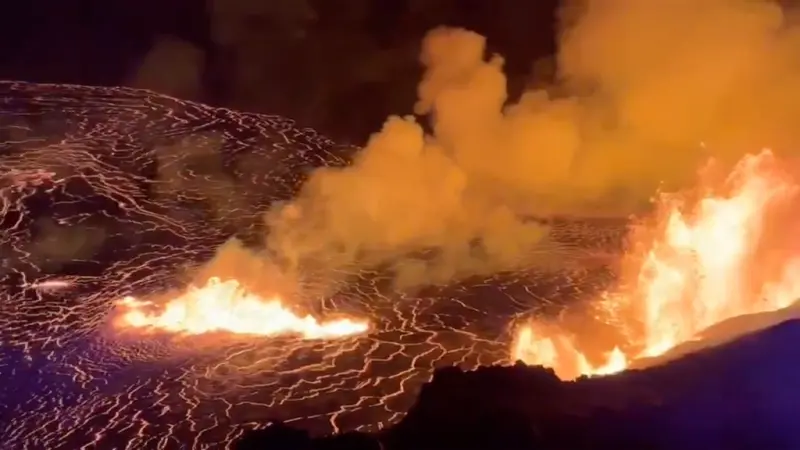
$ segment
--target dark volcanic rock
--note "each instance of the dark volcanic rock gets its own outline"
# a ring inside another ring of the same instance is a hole
[[[363,449],[379,448],[390,449],[624,449],[800,449],[800,438],[793,425],[800,412],[800,363],[794,355],[793,346],[800,338],[800,320],[790,320],[722,346],[699,352],[662,366],[607,377],[560,382],[550,370],[518,364],[512,367],[488,367],[468,372],[448,368],[437,371],[432,381],[423,388],[416,404],[399,424],[377,435],[342,435],[315,440],[281,425],[248,434],[237,446],[242,449],[317,449],[340,448]]]

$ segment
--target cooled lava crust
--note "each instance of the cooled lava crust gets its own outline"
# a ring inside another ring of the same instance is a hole
[[[532,313],[557,313],[562,306],[592,298],[616,277],[606,258],[620,252],[625,226],[619,221],[555,221],[553,233],[559,262],[576,262],[554,270],[533,270],[495,275],[409,294],[392,291],[381,276],[373,272],[353,273],[348,283],[319,307],[322,312],[345,308],[370,318],[374,326],[369,334],[336,341],[304,341],[292,338],[225,337],[206,347],[187,337],[119,338],[108,325],[115,301],[126,295],[144,296],[185,285],[185,271],[206,262],[231,235],[256,244],[263,233],[262,214],[274,202],[292,198],[312,168],[345,164],[355,148],[338,144],[283,117],[235,112],[127,88],[0,82],[0,379],[0,448],[65,449],[94,448],[167,449],[226,448],[245,431],[275,418],[316,435],[357,430],[375,432],[401,420],[436,367],[457,367],[464,370],[508,362],[512,324]]]

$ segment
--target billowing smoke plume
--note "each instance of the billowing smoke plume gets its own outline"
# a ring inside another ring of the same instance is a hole
[[[557,215],[619,215],[639,211],[661,185],[670,190],[692,180],[700,163],[714,155],[724,162],[767,146],[781,153],[800,151],[793,138],[800,111],[800,28],[792,27],[791,15],[774,2],[747,0],[657,0],[590,0],[565,6],[556,83],[509,101],[501,56],[486,55],[485,38],[461,29],[432,30],[423,42],[421,60],[426,69],[414,112],[431,123],[431,135],[411,117],[391,117],[347,168],[322,168],[313,173],[295,201],[276,207],[265,215],[269,226],[268,246],[281,262],[301,272],[306,270],[389,265],[398,273],[397,281],[406,286],[448,280],[478,272],[500,270],[527,262],[547,240],[547,230],[527,218]]]

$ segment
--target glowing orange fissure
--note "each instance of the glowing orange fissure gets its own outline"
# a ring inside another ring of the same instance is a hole
[[[582,375],[601,375],[615,373],[627,368],[632,360],[660,356],[682,343],[692,340],[704,329],[737,316],[777,310],[790,306],[800,294],[800,255],[783,257],[776,273],[764,274],[757,256],[765,239],[763,228],[770,212],[787,207],[798,188],[778,166],[778,162],[771,151],[765,150],[756,155],[748,155],[740,160],[722,184],[721,193],[708,194],[691,203],[686,195],[663,195],[659,198],[657,227],[650,230],[654,237],[644,253],[626,255],[635,268],[628,280],[623,276],[621,287],[605,294],[596,304],[605,312],[605,319],[625,338],[598,362],[590,363],[578,344],[576,336],[561,329],[550,332],[544,323],[531,322],[518,329],[512,349],[512,357],[528,364],[550,367],[563,379],[572,379]]]
[[[213,332],[226,332],[240,334],[271,336],[289,334],[298,335],[307,339],[328,339],[348,336],[365,332],[370,327],[366,321],[347,318],[325,321],[321,321],[309,315],[299,316],[286,307],[279,297],[265,299],[243,289],[238,281],[231,279],[225,281],[211,277],[203,287],[190,286],[183,294],[159,307],[150,302],[127,297],[117,303],[125,310],[116,323],[123,328],[140,328],[192,335]]]

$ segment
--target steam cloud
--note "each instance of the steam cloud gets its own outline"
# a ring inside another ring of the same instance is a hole
[[[725,163],[766,146],[793,155],[796,118],[800,116],[800,28],[795,26],[795,14],[772,1],[736,0],[657,0],[590,0],[570,3],[563,8],[557,79],[548,87],[526,92],[515,102],[508,102],[502,57],[486,55],[484,37],[466,30],[442,28],[431,31],[423,42],[421,60],[426,69],[414,113],[430,120],[432,135],[410,117],[391,117],[346,168],[322,168],[313,173],[295,200],[275,207],[264,216],[271,231],[265,242],[276,261],[297,272],[390,265],[402,287],[442,282],[480,272],[502,270],[521,264],[548,249],[546,227],[528,219],[532,216],[572,215],[585,216],[630,214],[645,207],[659,186],[672,190],[692,181],[698,166],[712,155]]]

